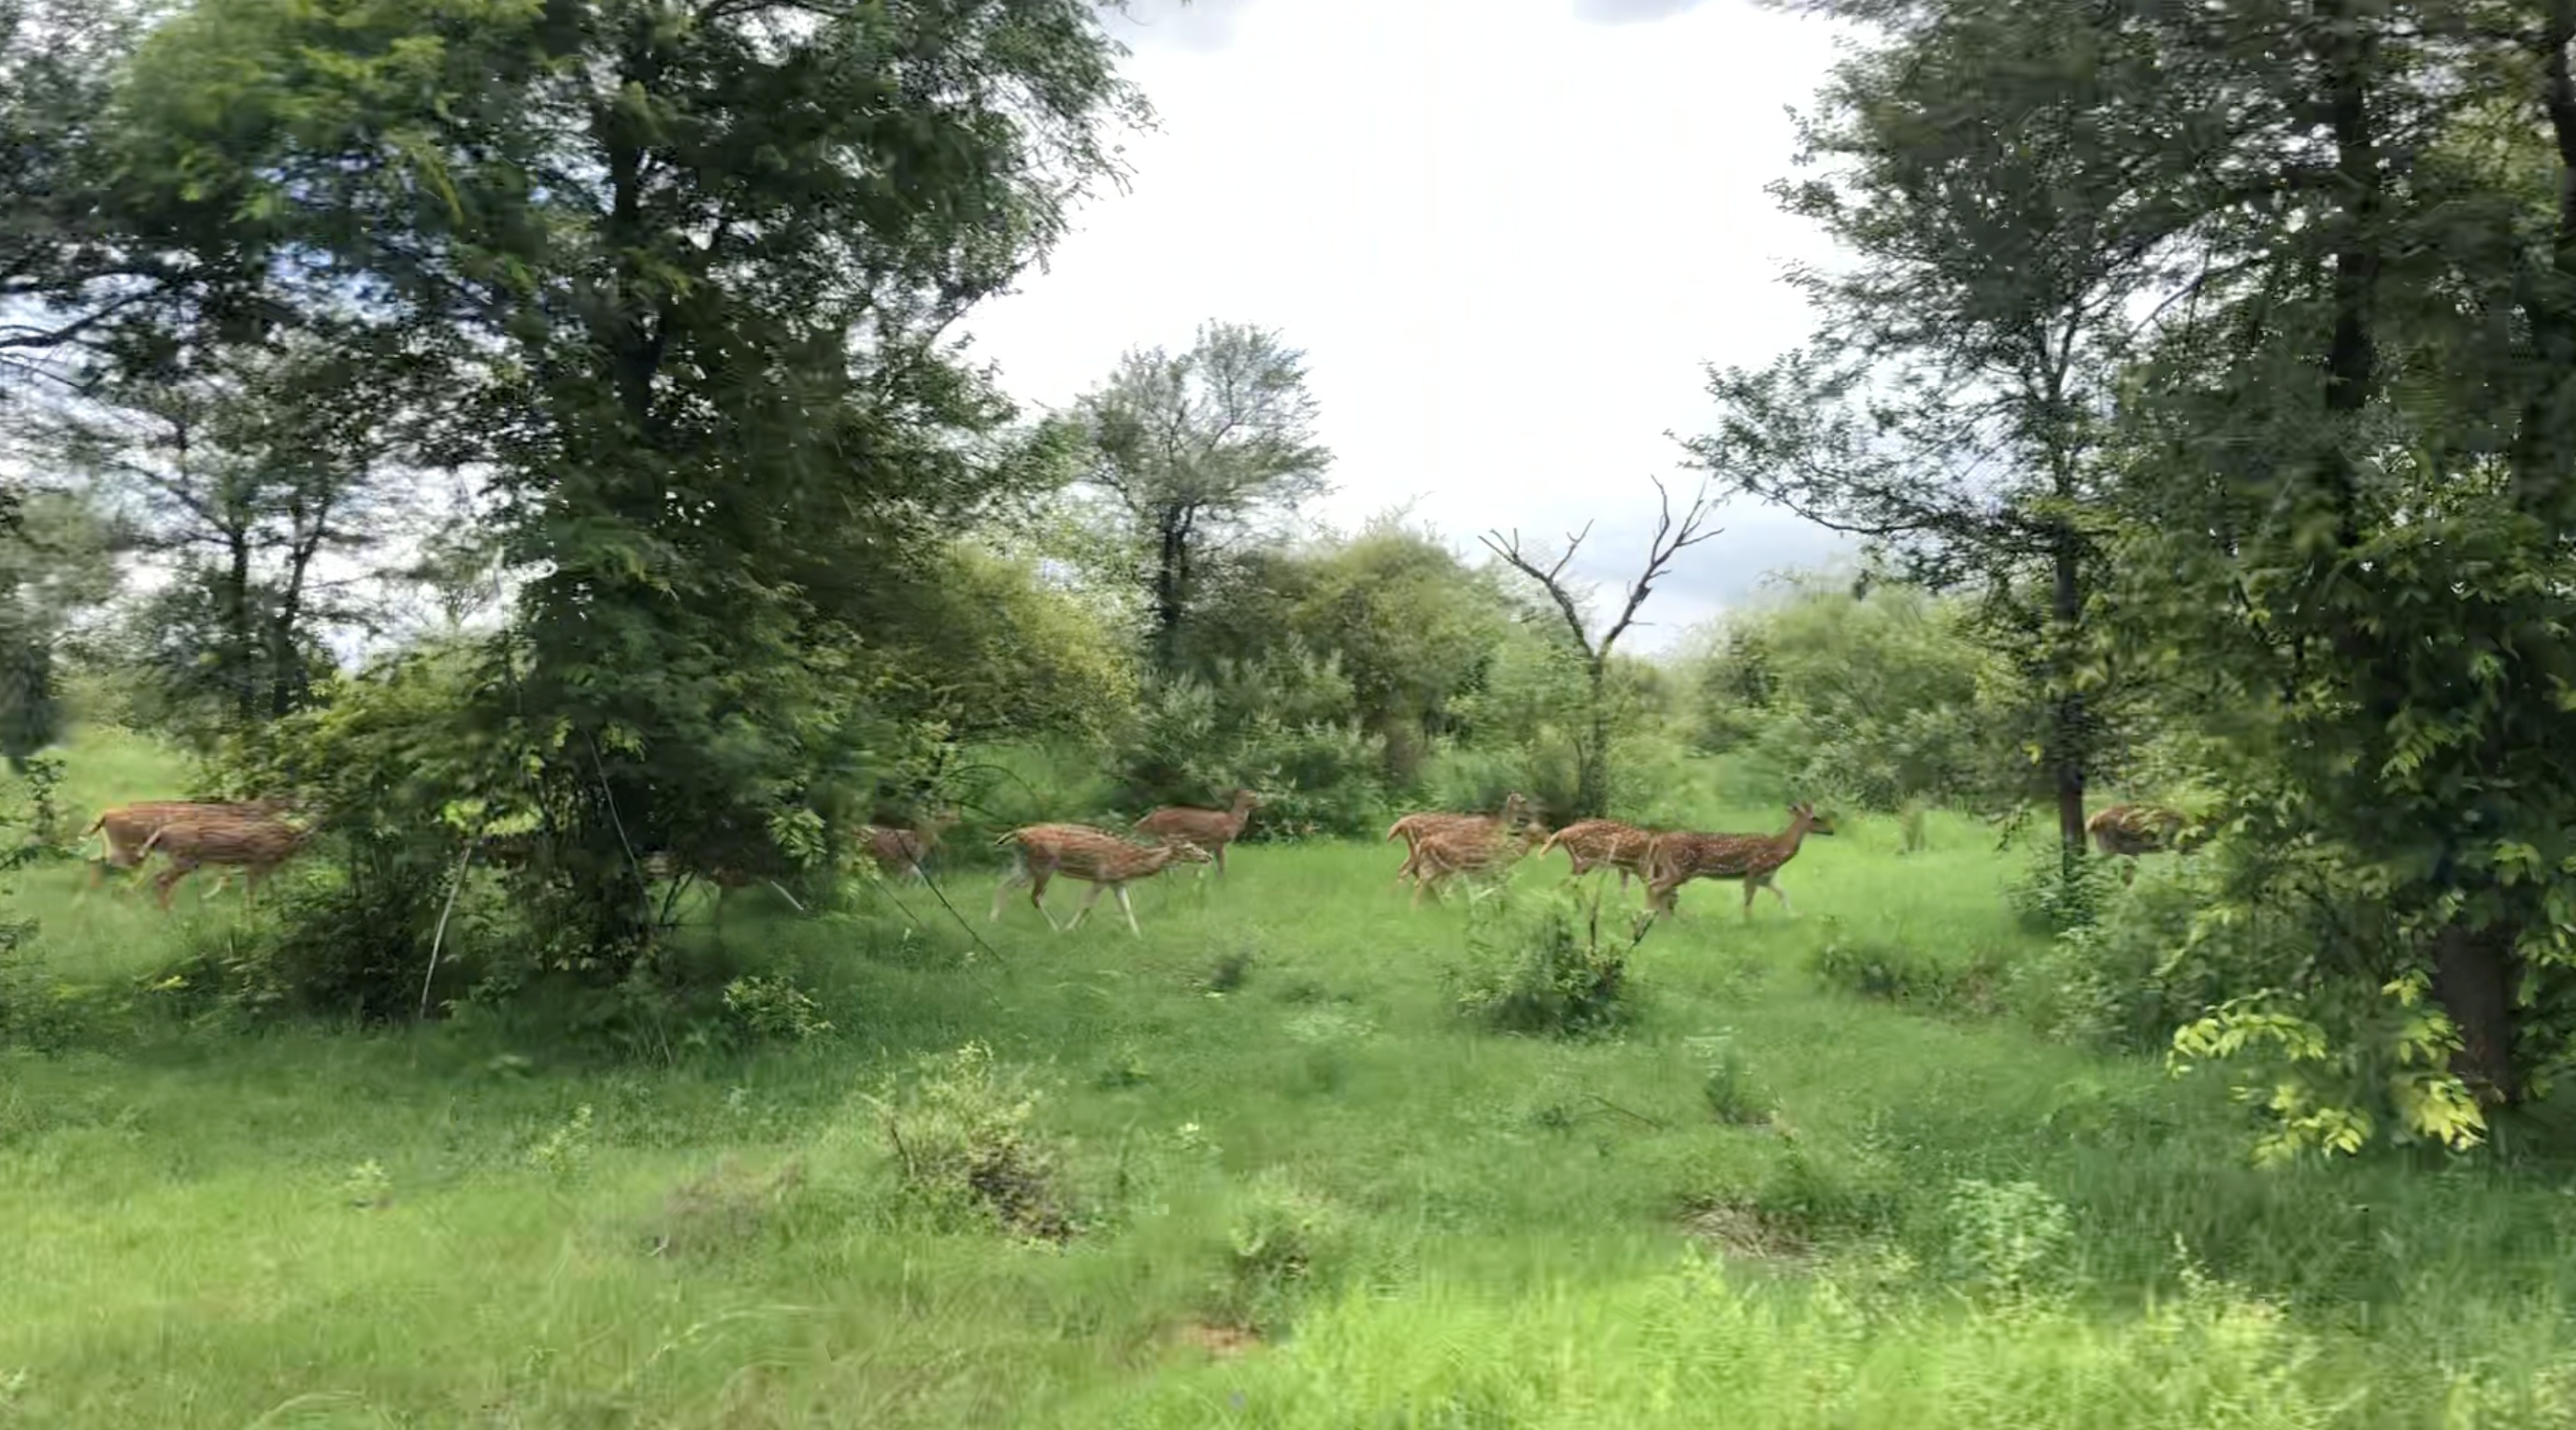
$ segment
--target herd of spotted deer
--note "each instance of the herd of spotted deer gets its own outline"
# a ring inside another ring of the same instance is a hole
[[[1788,826],[1778,834],[1707,833],[1588,818],[1549,832],[1522,795],[1514,791],[1497,814],[1416,811],[1397,819],[1384,838],[1408,845],[1396,882],[1414,884],[1414,905],[1452,879],[1498,877],[1525,856],[1565,850],[1575,879],[1600,869],[1616,870],[1623,893],[1633,879],[1644,883],[1651,913],[1675,915],[1677,889],[1694,879],[1740,880],[1748,920],[1757,891],[1768,888],[1788,912],[1791,901],[1773,880],[1810,834],[1833,835],[1832,823],[1804,801],[1791,806]],[[1211,864],[1222,877],[1227,847],[1239,840],[1260,797],[1238,789],[1225,810],[1167,805],[1134,822],[1141,843],[1089,824],[1043,823],[1012,829],[994,842],[1014,855],[994,894],[990,919],[999,920],[1009,890],[1022,886],[1052,929],[1077,928],[1104,892],[1111,893],[1140,938],[1126,886],[1180,863]],[[92,862],[92,887],[110,867],[137,870],[158,850],[169,860],[155,881],[159,904],[166,911],[175,885],[198,867],[216,866],[218,891],[235,867],[246,872],[245,898],[310,839],[312,827],[290,822],[294,801],[272,798],[244,802],[145,801],[104,810],[82,837],[104,836],[105,854]],[[2130,856],[2183,846],[2188,822],[2180,812],[2155,804],[2115,804],[2097,813],[2086,826],[2102,854]],[[856,850],[889,876],[924,880],[924,865],[956,813],[948,811],[910,827],[867,825],[859,831]],[[1093,886],[1070,922],[1059,925],[1043,903],[1048,882],[1059,875]],[[749,882],[730,870],[711,876],[721,889]],[[668,859],[649,860],[667,876]]]

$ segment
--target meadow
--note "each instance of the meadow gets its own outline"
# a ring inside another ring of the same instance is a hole
[[[1925,850],[1900,854],[1896,821],[1846,816],[1783,871],[1796,916],[1764,897],[1747,923],[1734,885],[1695,884],[1629,960],[1623,1022],[1576,1037],[1507,1034],[1461,1013],[1460,972],[1511,957],[1563,883],[1562,856],[1522,864],[1506,894],[1409,911],[1393,845],[1247,844],[1224,879],[1171,876],[1135,890],[1141,940],[1104,904],[1078,933],[1054,935],[1020,897],[987,925],[993,871],[950,862],[941,883],[964,928],[924,889],[868,887],[843,911],[803,915],[750,890],[699,954],[789,979],[813,1000],[755,1050],[681,1046],[617,1057],[542,1021],[477,1014],[387,1030],[193,1014],[169,973],[244,919],[238,897],[83,891],[79,866],[47,862],[14,876],[12,916],[40,919],[33,974],[73,1031],[0,1061],[0,1426],[2549,1426],[2576,1423],[2576,1177],[2549,1160],[2406,1157],[2257,1171],[2242,1118],[2216,1084],[2040,1038],[1999,986],[2044,947],[2005,904],[2018,857],[1979,824],[1934,814]],[[173,758],[133,737],[88,731],[67,748],[66,801],[78,811],[175,787]],[[1848,971],[1891,959],[1959,970],[1966,989],[1930,1003]],[[1773,829],[1778,810],[1710,804],[1704,828]],[[1605,928],[1642,901],[1611,886]]]

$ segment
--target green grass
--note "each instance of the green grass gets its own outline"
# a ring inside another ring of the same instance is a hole
[[[746,894],[727,934],[814,994],[834,1031],[805,1045],[652,1066],[610,1063],[541,1030],[483,1017],[383,1033],[300,1025],[242,1034],[149,1016],[54,1055],[0,1054],[0,1426],[1493,1425],[2567,1425],[2576,1414],[2576,1200],[2564,1169],[2369,1165],[2258,1174],[2233,1111],[2213,1087],[2037,1040],[2010,1021],[1852,996],[1812,972],[1827,944],[2027,955],[2001,899],[2015,864],[1971,825],[1934,816],[1931,851],[1898,858],[1895,820],[1852,820],[1786,868],[1795,919],[1765,895],[1746,924],[1731,886],[1692,886],[1631,967],[1638,1017],[1615,1036],[1574,1041],[1494,1035],[1457,1016],[1445,970],[1469,957],[1462,906],[1408,911],[1392,845],[1247,846],[1226,881],[1174,879],[1137,890],[1138,941],[1110,907],[1058,937],[1018,898],[992,930],[989,874],[951,875],[948,896],[992,945],[981,952],[920,892],[900,893],[927,933],[872,894],[857,914],[804,919]],[[1061,1194],[1086,1226],[1060,1248],[961,1224],[903,1192],[871,1092],[972,1039],[1045,1087],[1029,1124],[1062,1150]],[[143,897],[79,896],[76,867],[52,863],[16,881],[52,977],[120,989],[240,912],[183,889],[167,921]],[[1959,1179],[2032,1182],[2066,1208],[2072,1239],[2020,1290],[1981,1290],[1960,1260]],[[99,799],[172,793],[177,774],[137,742],[98,734],[68,752],[82,824]],[[1738,1116],[1721,1120],[1704,1091],[1711,1037],[1735,1050]],[[1559,859],[1524,866],[1511,898],[1525,910],[1563,875]],[[1212,1355],[1210,1327],[1251,1320],[1261,1334],[1242,1354]],[[1707,810],[1711,827],[1769,827],[1770,810]]]

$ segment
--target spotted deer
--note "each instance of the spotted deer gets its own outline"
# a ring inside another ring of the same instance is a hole
[[[1568,853],[1572,868],[1568,879],[1577,879],[1597,868],[1610,867],[1618,871],[1620,888],[1624,893],[1633,877],[1642,881],[1650,876],[1645,857],[1654,839],[1667,831],[1636,826],[1608,819],[1590,819],[1570,824],[1550,835],[1537,852],[1541,857],[1558,848]]]
[[[156,847],[169,856],[169,863],[156,879],[159,906],[167,911],[175,884],[205,864],[246,870],[245,903],[252,899],[266,878],[301,849],[312,832],[270,817],[224,813],[181,816],[161,824],[146,840],[139,855],[147,858]]]
[[[1441,885],[1453,878],[1498,879],[1548,836],[1532,826],[1515,830],[1502,827],[1487,828],[1470,825],[1435,829],[1420,836],[1414,847],[1415,888],[1411,906],[1418,907],[1426,891],[1438,898]]]
[[[147,801],[104,809],[82,835],[83,841],[96,834],[104,837],[105,855],[90,862],[89,888],[97,888],[108,868],[137,869],[145,860],[144,850],[152,835],[172,820],[185,817],[214,816],[271,817],[291,809],[292,800],[266,796],[258,800],[243,802]],[[229,870],[218,873],[217,891],[229,880]]]
[[[1221,811],[1185,806],[1163,806],[1134,822],[1133,829],[1162,841],[1187,840],[1212,856],[1213,868],[1221,878],[1225,871],[1225,848],[1239,838],[1251,812],[1263,802],[1253,790],[1239,788],[1234,792],[1228,809]]]
[[[2167,807],[2145,804],[2115,804],[2098,811],[2087,823],[2087,829],[2101,854],[2131,856],[2162,851],[2179,845],[2187,820],[2181,812]]]
[[[1833,835],[1829,822],[1817,815],[1811,803],[1801,802],[1790,807],[1791,822],[1780,835],[1732,834],[1672,831],[1653,838],[1647,854],[1649,904],[1658,914],[1677,914],[1676,890],[1683,884],[1698,878],[1744,881],[1744,917],[1749,921],[1756,890],[1767,888],[1781,901],[1784,911],[1794,912],[1786,895],[1773,880],[1778,870],[1797,854],[1807,834]]]
[[[999,921],[1007,891],[1019,883],[1029,885],[1031,903],[1059,933],[1079,926],[1105,889],[1113,893],[1134,934],[1141,939],[1126,888],[1129,882],[1154,876],[1176,862],[1208,863],[1213,856],[1185,839],[1150,846],[1134,844],[1104,830],[1076,824],[1040,824],[1012,830],[995,841],[995,847],[1013,847],[1013,865],[996,888],[989,921]],[[1058,874],[1094,885],[1070,923],[1059,925],[1042,901],[1049,879]]]
[[[1419,843],[1424,836],[1435,833],[1483,830],[1485,834],[1498,834],[1521,822],[1527,815],[1528,803],[1524,796],[1516,791],[1508,793],[1501,812],[1497,816],[1430,811],[1410,813],[1396,820],[1384,838],[1390,842],[1400,837],[1407,843],[1407,858],[1397,873],[1396,882],[1400,884],[1409,879],[1419,880]]]
[[[941,833],[959,822],[956,810],[945,810],[909,828],[870,824],[859,827],[859,850],[887,876],[927,883],[924,861],[937,849]]]

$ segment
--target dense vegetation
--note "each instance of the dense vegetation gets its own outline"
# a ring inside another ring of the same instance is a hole
[[[2576,3],[2060,5],[2031,0],[1811,0],[1864,35],[1802,122],[1801,174],[1775,190],[1852,261],[1802,273],[1814,340],[1763,368],[1719,370],[1647,563],[1597,600],[1563,580],[1572,549],[1311,516],[1336,473],[1302,355],[1282,329],[1211,320],[1183,351],[1140,345],[1062,415],[1023,414],[948,334],[1111,187],[1121,134],[1150,118],[1089,0],[796,3],[0,0],[0,741],[10,833],[0,880],[0,1189],[27,1309],[0,1326],[0,1421],[361,1420],[718,1423],[1021,1416],[1035,1423],[1655,1423],[1721,1400],[1786,1423],[2554,1424],[2575,1412],[2556,1108],[2576,1042],[2576,773],[2554,751],[2576,705]],[[1546,819],[1768,831],[1797,800],[1831,816],[1787,870],[1802,916],[1641,922],[1530,867],[1450,913],[1404,915],[1385,824],[1407,809],[1494,810],[1518,792]],[[1143,944],[1097,925],[1049,943],[950,900],[1014,826],[1222,803],[1238,787],[1262,800],[1227,876],[1147,885]],[[312,841],[256,909],[80,893],[82,829],[114,803],[181,796],[288,796]],[[1729,493],[1778,504],[1866,541],[1850,568],[1792,574],[1655,661],[1620,638]],[[2171,806],[2192,847],[2134,862],[2090,853],[2087,823],[2116,797]],[[955,813],[926,889],[865,877],[866,832]],[[1145,1382],[1173,1335],[1242,1363]]]

